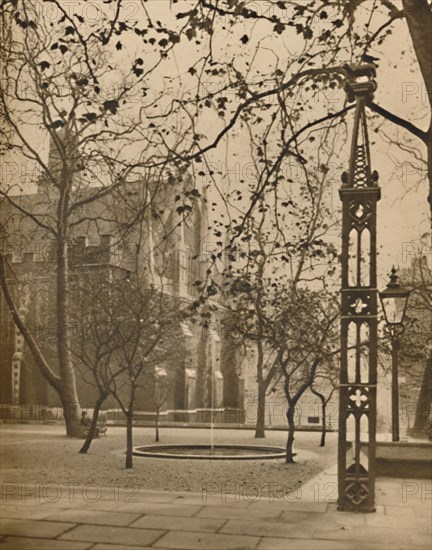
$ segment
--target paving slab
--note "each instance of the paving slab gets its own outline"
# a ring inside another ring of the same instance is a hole
[[[87,550],[93,547],[93,543],[64,541],[47,539],[24,537],[16,537],[8,536],[5,540],[1,541],[1,550]]]
[[[6,504],[8,505],[2,505],[0,514],[2,518],[19,519],[40,520],[48,517],[58,511],[54,508],[45,507],[37,506],[27,507],[16,505]]]
[[[329,512],[326,514],[320,514],[304,512],[283,512],[279,520],[291,523],[301,524],[305,526],[313,526],[314,528],[318,528],[323,525],[326,526],[330,525],[335,528],[355,528],[359,526],[366,526],[365,514],[356,514],[340,512]]]
[[[366,514],[360,513],[358,514],[347,511],[342,511],[338,510],[338,506],[337,503],[329,503],[328,506],[328,512],[331,512],[344,515],[345,514],[350,517],[355,517],[353,516],[359,515],[363,516]],[[385,514],[385,507],[382,505],[375,505],[375,514]]]
[[[166,532],[162,530],[146,529],[136,529],[124,527],[110,527],[95,525],[79,525],[61,536],[59,540],[69,540],[99,543],[110,543],[123,546],[150,546]]]
[[[160,503],[174,503],[181,500],[184,496],[184,493],[179,493],[167,491],[153,491],[145,489],[138,489],[136,495],[138,500],[142,501]],[[117,494],[119,495],[119,500],[124,501],[131,495],[131,491],[120,489]],[[186,494],[188,496],[190,495]]]
[[[43,521],[20,519],[1,519],[0,521],[0,533],[3,534],[15,536],[25,536],[41,538],[55,538],[75,526],[71,523]]]
[[[176,531],[170,531],[151,546],[155,548],[161,548],[181,550],[252,550],[256,548],[260,540],[259,537],[222,534],[217,533],[213,534],[195,533]]]
[[[176,517],[174,518],[167,516],[146,515],[135,521],[129,525],[130,527],[162,529],[167,530],[187,531],[206,532],[216,532],[223,526],[226,520],[222,519],[218,520],[205,518],[188,518]]]
[[[430,508],[424,507],[415,507],[414,509],[416,517],[425,517],[430,519],[432,516],[432,511]]]
[[[329,504],[328,503],[304,501],[298,501],[294,502],[283,499],[267,499],[263,498],[258,501],[250,503],[247,509],[253,512],[260,512],[270,508],[271,509],[278,509],[282,511],[293,512],[325,513],[328,509]]]
[[[417,515],[413,506],[396,506],[386,505],[384,507],[385,515],[399,517],[404,517],[413,518]]]
[[[389,542],[385,541],[381,541],[379,544],[375,542],[366,541],[362,541],[357,543],[357,548],[360,550],[431,550],[431,542],[427,545],[415,544],[397,541]]]
[[[99,510],[111,512],[130,513],[162,515],[186,517],[194,516],[197,512],[201,510],[202,506],[163,503],[154,502],[150,503],[145,501],[132,503],[126,503],[111,501],[97,501],[99,502],[89,503],[84,507],[89,510]]]
[[[178,497],[175,502],[177,504],[216,506],[230,506],[238,508],[247,508],[251,503],[251,501],[237,494],[232,493],[214,494],[210,494],[206,492],[202,492],[200,493],[192,493],[188,495]]]
[[[266,537],[258,544],[258,550],[356,550],[361,548],[354,542],[348,546],[346,541],[330,540],[316,540],[298,539],[276,538]]]
[[[99,525],[126,526],[133,522],[141,516],[139,514],[135,514],[120,512],[113,512],[89,510],[72,509],[72,510],[65,509],[65,510],[55,512],[46,519],[53,521],[63,521],[67,522]]]
[[[429,518],[416,515],[412,516],[409,513],[401,515],[389,515],[365,514],[366,525],[372,527],[380,527],[398,530],[399,529],[405,529],[408,531],[416,531],[417,529],[430,530],[431,528],[432,517],[429,514]]]
[[[305,526],[300,524],[277,521],[251,521],[229,520],[219,532],[243,535],[252,535],[260,537],[305,538],[311,538],[313,527],[313,521],[309,522],[310,529],[305,528]]]
[[[143,490],[131,485],[131,490],[127,490],[110,487],[101,487],[97,484],[82,486],[78,484],[73,484],[61,486],[53,484],[53,491],[47,490],[48,484],[35,489],[30,484],[26,484],[26,488],[13,486],[16,493],[12,494],[4,488],[9,484],[3,484],[1,501],[3,505],[25,505],[32,507],[37,505],[44,506],[53,506],[57,508],[68,508],[75,507],[79,508],[101,502],[106,502],[108,506],[110,502],[125,505],[143,502],[162,504],[182,503],[181,495],[168,492],[162,493]],[[197,498],[196,504],[200,504]]]
[[[431,530],[432,504],[430,497],[430,482],[391,480],[378,480],[377,489],[381,503],[374,514],[357,514],[350,512],[338,512],[336,503],[293,497],[272,499],[267,496],[252,502],[233,495],[224,502],[218,494],[208,495],[205,503],[202,493],[164,493],[138,490],[133,496],[136,502],[130,502],[131,491],[125,491],[115,494],[104,488],[101,498],[72,498],[65,491],[58,502],[35,502],[30,492],[22,502],[19,494],[8,497],[2,512],[3,519],[0,540],[0,550],[124,550],[157,548],[161,550],[331,550],[432,550]],[[30,484],[25,490],[31,492]],[[314,483],[314,492],[319,491]]]
[[[98,544],[91,546],[91,550],[137,550],[137,547],[128,545],[127,546],[123,545],[120,548],[119,545],[101,543],[103,544]],[[140,549],[138,550],[151,550],[155,548],[153,547],[147,546],[145,547],[140,547]],[[169,550],[167,549],[157,549],[160,550]]]
[[[314,532],[313,538],[318,539],[325,539],[364,542],[372,543],[376,545],[376,550],[380,549],[382,544],[388,544],[401,545],[407,549],[411,547],[411,541],[410,532],[399,528],[398,530],[380,527],[363,527],[343,528],[335,529],[333,525],[329,524],[326,528],[322,527]]]
[[[197,513],[195,517],[204,518],[240,519],[251,520],[258,519],[274,519],[280,517],[283,511],[279,508],[265,507],[262,509],[238,508],[226,506],[208,506],[210,507],[205,507]]]

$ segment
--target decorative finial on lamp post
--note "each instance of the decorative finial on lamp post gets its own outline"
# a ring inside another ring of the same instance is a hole
[[[389,288],[399,287],[400,285],[398,281],[399,281],[399,276],[397,275],[397,271],[394,265],[393,264],[391,271],[390,275],[389,273],[390,281],[387,285],[388,289]]]

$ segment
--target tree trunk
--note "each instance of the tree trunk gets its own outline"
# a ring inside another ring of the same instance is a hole
[[[293,446],[295,437],[295,420],[294,422],[295,414],[295,404],[289,403],[288,408],[287,414],[288,426],[288,435],[286,449],[286,463],[294,463],[294,457]]]
[[[406,20],[418,63],[423,77],[425,88],[425,95],[428,99],[432,108],[432,50],[430,46],[432,39],[432,14],[431,9],[427,0],[403,0],[403,6]],[[431,228],[432,226],[432,121],[429,127],[427,144],[428,154],[428,166],[429,194],[428,198],[431,214]]]
[[[159,442],[159,420],[160,412],[159,414],[159,409],[158,407],[156,413],[155,430],[155,442]]]
[[[431,410],[432,386],[432,356],[426,361],[426,365],[422,381],[422,383],[416,409],[415,420],[412,432],[413,435],[423,437],[425,436],[424,430],[426,423],[429,419]]]
[[[255,433],[255,438],[265,438],[265,415],[266,397],[266,393],[263,382],[261,382],[258,387],[258,402],[257,417]]]
[[[69,286],[68,251],[67,239],[63,236],[57,239],[57,302],[56,306],[57,326],[58,331],[57,338],[57,346],[61,383],[61,399],[63,407],[67,435],[72,436],[79,435],[81,429],[79,421],[81,412],[76,385],[76,378],[71,355],[70,321]]]
[[[326,425],[326,409],[327,405],[325,399],[322,399],[321,403],[322,407],[322,425],[321,438],[320,447],[325,447],[326,437],[327,428]]]
[[[432,120],[429,128],[428,135],[427,151],[428,155],[427,168],[428,172],[429,190],[428,199],[430,211],[430,215],[431,237],[432,242]]]
[[[60,376],[53,371],[47,362],[19,312],[8,286],[4,258],[0,254],[0,282],[5,299],[14,321],[21,333],[35,361],[43,376],[58,394],[62,404],[64,415],[67,435],[76,436],[80,434],[81,428],[79,423],[81,411],[76,386],[76,379],[71,356],[70,347],[69,284],[68,257],[67,242],[66,238],[59,239],[57,241],[57,299],[56,303],[57,337],[57,348]]]
[[[86,454],[91,445],[92,441],[94,438],[97,426],[98,419],[99,417],[99,413],[103,403],[107,397],[107,394],[103,394],[98,397],[95,403],[94,411],[91,424],[89,428],[88,434],[84,443],[79,452],[79,453]]]
[[[430,46],[432,39],[432,14],[428,0],[403,0],[403,5],[405,17],[417,59],[424,82],[431,107],[432,107],[432,50]]]
[[[125,469],[131,469],[133,465],[133,453],[132,455],[133,447],[133,427],[134,405],[134,398],[132,398],[130,402],[126,417],[127,422],[126,429],[126,454]]]

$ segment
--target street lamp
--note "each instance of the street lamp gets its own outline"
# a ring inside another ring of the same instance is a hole
[[[400,440],[399,431],[399,399],[398,376],[398,353],[400,346],[400,338],[404,331],[404,323],[405,315],[410,294],[410,290],[403,287],[400,283],[394,267],[392,267],[390,279],[385,290],[379,293],[382,306],[384,313],[387,331],[390,337],[392,349],[392,441],[396,442]]]

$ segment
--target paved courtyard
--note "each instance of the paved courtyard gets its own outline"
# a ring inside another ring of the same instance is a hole
[[[375,514],[355,514],[338,512],[334,501],[336,488],[335,470],[330,470],[309,481],[295,492],[283,495],[279,494],[277,485],[263,497],[259,496],[260,488],[253,485],[227,494],[223,487],[209,487],[202,493],[129,490],[115,486],[103,489],[97,485],[75,486],[3,484],[1,524],[1,550],[86,550],[131,550],[135,548],[228,550],[232,549],[289,550],[356,549],[360,550],[395,549],[429,550],[432,546],[431,529],[431,481],[384,479],[379,480],[377,488],[377,510]]]
[[[431,550],[432,489],[430,481],[382,478],[377,481],[377,513],[358,515],[336,511],[337,481],[335,461],[335,437],[332,433],[326,450],[317,448],[317,434],[298,433],[298,462],[294,468],[285,466],[282,461],[228,461],[217,464],[204,461],[186,461],[146,459],[137,460],[132,471],[124,470],[124,430],[111,427],[109,436],[95,442],[89,455],[78,455],[79,441],[65,438],[61,426],[3,426],[0,431],[2,447],[2,502],[0,528],[0,550],[127,550],[136,549],[231,550],[235,549],[300,550],[354,549]],[[203,441],[201,430],[163,430],[163,439],[184,442]],[[253,441],[251,433],[230,430],[216,433],[218,440]],[[142,443],[152,442],[153,430],[137,430],[136,440]],[[285,433],[270,432],[265,443],[283,444]],[[200,482],[191,487],[185,482],[195,477]],[[157,483],[157,489],[148,490],[149,483]],[[314,465],[318,462],[325,466],[320,472]]]

